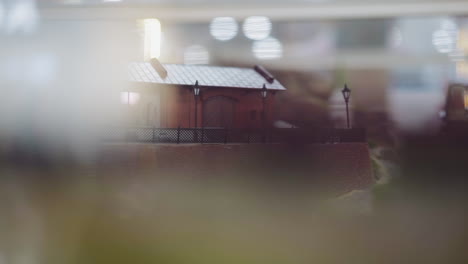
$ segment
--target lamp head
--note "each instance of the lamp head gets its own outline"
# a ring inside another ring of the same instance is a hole
[[[199,85],[198,80],[197,80],[193,88],[193,92],[195,96],[199,96],[200,92],[200,88]]]
[[[350,97],[351,93],[351,91],[348,87],[346,83],[345,86],[343,90],[342,91],[343,96],[346,101],[348,101]]]
[[[267,89],[266,84],[263,84],[263,86],[261,90],[261,94],[262,98],[266,99],[264,98],[266,98],[268,94],[268,90]]]

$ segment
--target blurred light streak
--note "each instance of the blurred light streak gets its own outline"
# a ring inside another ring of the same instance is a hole
[[[7,17],[6,25],[7,33],[12,34],[21,31],[26,34],[34,32],[37,26],[39,20],[39,16],[35,0],[23,0],[14,4],[14,5],[9,11]]]
[[[243,25],[243,31],[246,37],[253,40],[261,40],[266,38],[270,35],[272,27],[272,24],[269,18],[264,16],[253,16],[246,18],[246,19]]]
[[[159,19],[143,19],[144,29],[144,54],[145,60],[149,60],[153,58],[159,58],[161,54],[161,25]]]
[[[282,45],[279,40],[276,39],[272,37],[265,38],[267,39],[253,42],[252,51],[256,58],[263,60],[269,60],[278,59],[282,57],[283,53],[283,49]]]
[[[209,62],[209,54],[208,50],[204,47],[200,45],[195,45],[188,47],[185,49],[184,56],[184,63],[187,64],[208,64]]]
[[[235,19],[231,17],[216,17],[211,21],[210,26],[210,34],[216,39],[222,41],[227,41],[232,39],[237,35],[238,31],[238,25]]]

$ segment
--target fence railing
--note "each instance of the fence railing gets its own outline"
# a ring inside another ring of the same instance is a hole
[[[253,129],[235,129],[213,128],[161,128],[139,127],[137,128],[121,128],[111,129],[104,140],[111,141],[126,141],[137,142],[160,143],[173,143],[177,144],[190,143],[253,143],[297,143],[301,144],[326,143],[366,142],[366,134],[365,129],[357,128],[347,129],[325,128],[305,129],[293,128]]]

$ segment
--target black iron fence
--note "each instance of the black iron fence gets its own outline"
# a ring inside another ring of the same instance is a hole
[[[248,143],[297,143],[301,144],[324,143],[366,142],[366,136],[365,129],[357,128],[347,129],[325,128],[305,129],[293,128],[281,129],[277,128],[271,129],[235,129],[213,128],[161,128],[139,127],[137,128],[127,128],[115,129],[104,139],[111,141],[126,141],[137,142],[160,143],[174,143],[178,144],[189,143]]]

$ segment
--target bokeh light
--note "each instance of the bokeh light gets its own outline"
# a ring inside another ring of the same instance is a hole
[[[210,34],[216,39],[222,41],[227,41],[232,39],[237,35],[238,31],[238,25],[235,19],[231,17],[216,17],[211,21],[210,28]]]
[[[449,53],[455,50],[457,42],[458,36],[458,26],[454,21],[446,19],[441,22],[439,29],[435,30],[432,36],[432,42],[437,51],[441,53]]]
[[[283,47],[280,41],[272,37],[265,38],[267,39],[256,41],[254,42],[252,47],[252,51],[255,57],[262,60],[269,60],[278,59],[282,57],[283,53]]]
[[[39,20],[39,16],[36,5],[35,1],[29,0],[23,0],[15,3],[9,11],[7,17],[7,32],[10,34],[18,32],[28,33],[32,33],[36,28]]]
[[[184,63],[187,64],[208,64],[209,62],[209,54],[208,50],[204,47],[200,45],[193,45],[186,48],[184,54]]]
[[[246,37],[253,40],[261,40],[266,38],[270,35],[272,27],[272,24],[269,18],[264,16],[251,16],[246,19],[243,25],[243,31]]]

